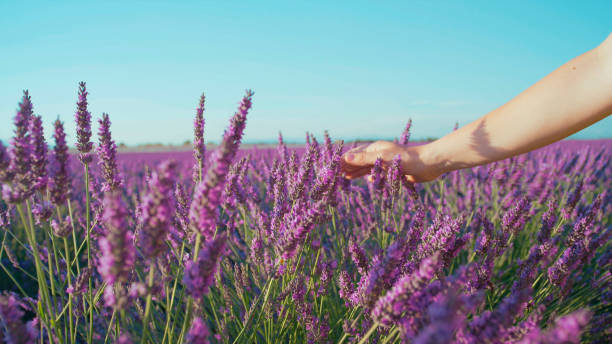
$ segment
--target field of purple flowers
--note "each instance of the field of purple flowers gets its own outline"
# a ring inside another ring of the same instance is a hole
[[[99,116],[97,139],[93,136],[85,82],[80,84],[75,117],[78,129],[69,143],[61,121],[57,120],[52,140],[45,141],[41,117],[34,115],[30,94],[25,91],[14,118],[14,136],[9,145],[0,144],[0,222],[2,242],[0,249],[0,327],[3,343],[494,343],[550,343],[609,342],[611,338],[612,237],[612,141],[565,141],[515,158],[480,167],[450,173],[431,183],[411,185],[400,174],[397,158],[386,170],[378,160],[367,180],[350,181],[342,177],[340,166],[343,142],[332,142],[327,132],[321,142],[307,133],[305,147],[290,150],[280,139],[277,149],[239,149],[253,94],[247,90],[218,147],[207,152],[204,143],[204,95],[195,113],[193,153],[117,153],[108,114]],[[409,125],[399,139],[408,145]]]

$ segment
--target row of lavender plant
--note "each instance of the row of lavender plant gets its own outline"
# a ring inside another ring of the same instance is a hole
[[[200,99],[195,118],[193,159],[179,154],[173,159],[160,161],[155,154],[142,159],[122,160],[111,135],[109,115],[99,118],[98,145],[94,148],[86,85],[80,83],[76,114],[76,153],[70,154],[62,121],[54,122],[54,147],[49,150],[43,134],[41,117],[34,114],[30,96],[26,90],[16,113],[14,138],[8,148],[0,143],[0,178],[2,182],[0,267],[8,280],[0,299],[0,326],[6,343],[217,343],[370,343],[516,343],[605,342],[610,339],[611,234],[612,204],[609,144],[561,144],[490,165],[449,173],[435,182],[414,186],[401,176],[397,157],[386,170],[378,160],[368,181],[346,181],[341,172],[342,141],[334,144],[326,132],[323,143],[307,133],[305,147],[289,148],[280,136],[277,149],[239,149],[253,93],[247,90],[218,147],[208,153],[204,141],[204,94]],[[410,121],[398,142],[408,145]]]

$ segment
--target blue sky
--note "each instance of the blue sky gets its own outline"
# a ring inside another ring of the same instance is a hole
[[[208,2],[112,1],[98,2],[1,1],[0,12],[0,140],[12,137],[12,119],[23,88],[30,90],[36,113],[43,116],[49,138],[51,123],[58,115],[66,124],[71,142],[75,140],[73,119],[78,81],[86,80],[90,93],[90,108],[95,119],[103,112],[110,113],[115,140],[129,144],[152,143],[180,143],[191,138],[193,114],[201,91],[207,94],[206,140],[217,141],[246,88],[255,90],[254,104],[244,137],[247,142],[275,140],[279,130],[290,140],[302,141],[306,130],[321,136],[326,128],[334,138],[391,138],[399,136],[409,116],[414,120],[413,138],[439,137],[450,131],[456,121],[463,125],[496,108],[568,60],[598,45],[611,31],[612,1],[565,2],[469,1],[467,6],[461,2],[397,1],[367,2],[363,1],[255,2],[222,1]],[[578,134],[577,138],[612,137],[611,117]]]

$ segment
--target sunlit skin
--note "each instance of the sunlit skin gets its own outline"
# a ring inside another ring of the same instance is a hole
[[[533,85],[505,104],[463,127],[435,141],[424,145],[408,147],[390,142],[380,141],[354,148],[343,155],[343,171],[348,179],[355,179],[368,174],[376,159],[381,158],[384,165],[388,165],[394,157],[400,154],[402,159],[402,170],[407,179],[412,182],[425,182],[433,180],[444,173],[459,169],[485,164],[517,155],[539,148],[562,139],[612,114],[612,33],[605,41],[595,48],[569,61]]]

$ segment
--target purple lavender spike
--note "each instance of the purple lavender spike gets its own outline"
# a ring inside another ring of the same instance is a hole
[[[351,257],[353,261],[357,267],[360,274],[363,275],[367,274],[368,270],[368,261],[365,253],[355,242],[351,240],[348,247]]]
[[[123,202],[119,193],[106,193],[103,202],[103,207],[104,211],[102,217],[103,222],[106,229],[106,235],[99,240],[101,255],[97,268],[101,276],[108,286],[105,290],[104,297],[107,306],[113,306],[120,309],[124,306],[122,298],[115,295],[112,286],[116,283],[126,283],[135,260],[135,250],[133,244],[133,235],[129,227],[127,216],[128,212]]]
[[[521,231],[527,220],[527,214],[529,210],[530,206],[529,201],[526,197],[521,197],[518,201],[515,206],[508,211],[504,215],[502,219],[502,226],[506,231],[515,233],[515,234]]]
[[[224,233],[208,241],[200,252],[196,261],[189,260],[185,265],[185,273],[183,279],[183,283],[189,294],[196,299],[201,299],[203,295],[207,294],[209,287],[213,284],[214,278],[218,268],[219,262],[224,253],[226,242],[226,237]]]
[[[39,116],[32,116],[30,123],[31,145],[32,149],[31,154],[31,168],[32,178],[34,182],[33,189],[44,191],[46,188],[48,183],[47,168],[47,144],[45,141],[42,124],[42,118]]]
[[[11,159],[9,167],[8,179],[12,181],[12,188],[5,184],[2,191],[3,197],[8,203],[18,203],[26,199],[33,193],[32,182],[33,177],[31,171],[32,164],[31,157],[32,148],[29,130],[32,116],[32,106],[31,99],[26,89],[14,119],[15,128],[10,155]]]
[[[382,164],[382,160],[381,158],[377,158],[372,168],[371,173],[370,172],[373,187],[375,190],[380,191],[383,189],[384,185],[384,176]]]
[[[311,182],[313,170],[314,162],[314,157],[316,148],[312,145],[308,145],[307,150],[303,157],[296,177],[293,186],[290,191],[292,200],[296,200],[301,199],[305,197],[305,190]]]
[[[209,332],[208,328],[206,324],[201,317],[197,317],[193,319],[191,327],[188,333],[186,338],[186,342],[192,344],[206,344],[210,343],[208,338],[209,336]]]
[[[401,156],[398,154],[392,161],[387,172],[387,184],[389,188],[389,192],[394,196],[399,195],[400,189],[402,182],[403,177],[401,173]]]
[[[552,199],[548,201],[548,208],[546,212],[542,216],[542,226],[538,234],[538,243],[542,244],[547,241],[550,237],[555,224],[557,220],[556,209],[557,209],[556,204],[556,200]]]
[[[44,202],[37,203],[33,205],[32,209],[32,213],[34,217],[36,224],[40,224],[47,221],[53,214],[54,207],[51,203],[47,201],[42,201]]]
[[[278,145],[277,149],[281,159],[281,161],[286,162],[288,158],[288,150],[286,145],[284,142],[284,140],[281,132],[279,132],[278,137]]]
[[[284,236],[280,242],[281,250],[283,259],[288,260],[295,256],[298,247],[304,244],[305,239],[307,235],[314,227],[318,223],[322,221],[326,215],[325,203],[319,202],[308,209],[299,208],[295,208],[295,212],[290,215],[291,220],[284,231],[283,230]]]
[[[9,169],[10,161],[10,157],[8,151],[0,139],[0,182],[8,182],[10,178],[9,179],[10,173]]]
[[[591,313],[585,310],[579,310],[557,319],[555,322],[554,326],[544,333],[538,328],[535,329],[526,334],[518,343],[521,344],[545,344],[568,343],[573,343],[577,344],[581,342],[581,335],[591,317]]]
[[[428,311],[430,320],[430,324],[422,330],[414,340],[413,344],[426,344],[449,343],[453,342],[453,338],[456,331],[459,326],[461,320],[458,312],[460,312],[458,296],[454,294],[456,292],[451,290],[448,295],[444,295],[441,300],[429,306]]]
[[[114,192],[119,189],[123,183],[119,175],[116,157],[116,145],[111,136],[110,126],[111,124],[108,114],[104,113],[103,112],[102,117],[99,121],[100,126],[99,129],[99,145],[97,149],[102,174],[104,178],[104,181],[102,185],[102,191],[107,192]]]
[[[521,314],[526,306],[530,296],[530,288],[516,289],[509,295],[505,298],[497,308],[492,311],[487,310],[473,319],[468,326],[468,335],[473,342],[478,342],[478,338],[497,338],[500,333],[514,323],[516,316]]]
[[[339,276],[338,278],[339,296],[343,299],[348,301],[350,297],[353,293],[354,292],[351,279],[350,278],[349,274],[345,271],[341,271]]]
[[[85,82],[80,82],[78,94],[77,109],[75,114],[75,118],[77,126],[77,142],[76,146],[79,153],[79,159],[83,164],[87,164],[91,162],[92,158],[90,153],[93,148],[93,144],[91,141],[92,130],[91,132],[91,115],[87,108],[88,106],[87,97],[88,93]]]
[[[327,162],[331,161],[333,154],[333,145],[328,131],[326,129],[324,132],[324,153],[325,161]]]
[[[247,91],[245,96],[242,100],[238,110],[232,118],[230,122],[230,127],[225,133],[222,142],[215,152],[211,160],[214,164],[207,171],[206,176],[202,182],[198,184],[190,210],[190,221],[192,226],[203,235],[206,240],[212,237],[214,233],[218,218],[218,208],[222,201],[221,196],[224,186],[226,176],[229,170],[230,165],[238,150],[242,136],[246,121],[246,116],[251,106],[251,100],[253,92]]]
[[[580,180],[572,192],[569,194],[564,207],[562,210],[563,217],[565,220],[569,220],[573,211],[576,206],[582,195],[583,188],[584,184],[584,180]]]
[[[11,293],[4,291],[0,296],[0,322],[2,325],[3,338],[3,343],[13,343],[17,344],[34,343],[37,341],[38,333],[37,329],[34,320],[24,324],[23,319],[25,314],[24,310],[30,310],[25,306],[25,302],[19,300],[17,296]]]
[[[142,230],[139,232],[140,238],[139,242],[144,256],[150,259],[157,257],[168,249],[166,241],[170,228],[175,210],[173,195],[175,181],[174,178],[176,167],[176,163],[172,161],[167,161],[159,165],[158,170],[153,173],[151,182],[147,194],[143,197],[143,201],[141,206],[142,214],[140,221]]]
[[[193,181],[199,182],[203,174],[205,155],[204,131],[205,121],[203,115],[205,108],[205,95],[203,92],[200,98],[199,105],[196,111],[196,117],[194,121],[194,140],[193,144],[194,148],[194,157],[196,161],[194,168],[194,175],[198,177]]]
[[[51,200],[57,205],[63,204],[70,197],[71,191],[70,179],[69,158],[68,147],[66,143],[66,136],[64,130],[63,124],[58,118],[54,124],[54,132],[55,146],[53,150],[53,158],[51,166],[52,178],[51,180],[50,191]]]
[[[426,286],[433,277],[438,263],[438,259],[435,255],[434,257],[424,259],[421,263],[419,269],[413,273],[400,278],[386,294],[377,301],[371,313],[372,318],[375,319],[385,326],[391,325],[394,321],[398,321],[402,314],[407,307],[406,303],[412,294]]]
[[[410,137],[410,131],[412,124],[412,120],[410,117],[403,132],[400,138],[399,143],[403,145],[407,145],[409,141]]]

